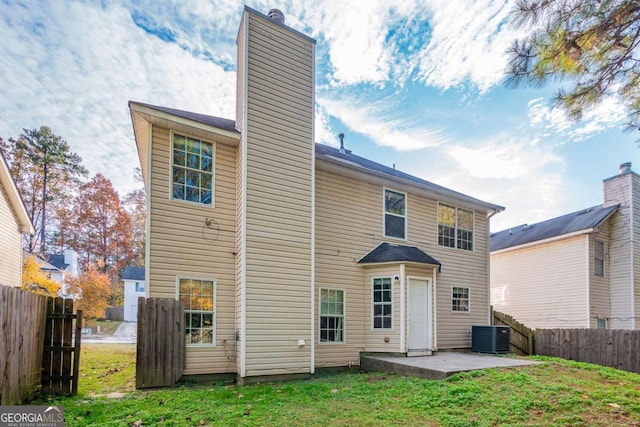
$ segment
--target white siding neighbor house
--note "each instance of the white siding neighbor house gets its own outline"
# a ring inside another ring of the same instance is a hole
[[[124,321],[131,322],[137,322],[138,304],[138,298],[146,296],[145,289],[146,285],[145,278],[145,267],[126,266],[122,278],[124,285]]]
[[[22,280],[22,248],[23,234],[34,234],[34,228],[22,200],[3,155],[0,152],[0,285],[20,287]]]
[[[70,278],[79,277],[81,273],[78,254],[72,249],[66,249],[60,254],[50,254],[43,259],[39,257],[36,258],[42,272],[46,275],[60,284],[59,296],[65,298],[69,298],[76,299],[75,295],[68,292],[69,286],[67,282]]]
[[[631,162],[620,165],[619,174],[603,181],[603,204],[585,209],[535,224],[526,224],[491,234],[491,301],[495,310],[507,313],[531,328],[591,328],[640,329],[640,176],[631,170]]]
[[[147,297],[181,299],[186,306],[186,374],[236,374],[241,383],[275,375],[313,374],[315,369],[359,365],[361,352],[385,352],[424,356],[438,350],[471,348],[471,326],[489,324],[489,218],[503,208],[369,160],[347,150],[314,143],[315,41],[285,25],[281,11],[273,10],[267,16],[245,6],[238,34],[236,118],[232,120],[136,102],[129,103],[138,151],[148,196],[148,215],[146,267]]]

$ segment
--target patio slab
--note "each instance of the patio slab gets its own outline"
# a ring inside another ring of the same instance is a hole
[[[401,355],[391,355],[371,354],[361,355],[361,368],[366,371],[394,372],[400,375],[413,376],[428,379],[444,379],[456,373],[482,369],[522,366],[543,363],[534,361],[478,353],[446,352],[440,351],[430,356],[408,357]]]

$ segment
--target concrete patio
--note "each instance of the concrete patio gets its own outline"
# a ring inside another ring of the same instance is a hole
[[[374,371],[391,372],[401,375],[418,377],[428,379],[444,379],[456,373],[482,369],[523,366],[543,363],[534,361],[478,353],[458,352],[435,352],[432,356],[407,357],[400,355],[368,354],[361,356],[361,368],[365,371]]]

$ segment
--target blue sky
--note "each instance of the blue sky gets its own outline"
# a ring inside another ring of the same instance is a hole
[[[575,125],[550,104],[555,87],[507,89],[503,84],[507,49],[513,39],[522,36],[522,31],[506,24],[514,0],[425,0],[369,1],[345,0],[339,1],[276,0],[246,2],[248,6],[265,13],[274,6],[285,12],[286,24],[317,39],[316,141],[337,146],[339,132],[345,132],[345,143],[354,153],[507,208],[491,220],[494,232],[517,224],[530,223],[602,203],[601,180],[617,173],[618,164],[629,161],[640,171],[640,152],[635,141],[640,135],[621,132],[626,113],[619,102],[610,98]],[[136,187],[132,173],[138,162],[127,102],[132,100],[229,118],[235,118],[235,38],[244,2],[232,0],[67,1],[17,2],[0,0],[0,137],[18,136],[23,129],[48,125],[78,152],[91,173],[104,173],[122,194]]]

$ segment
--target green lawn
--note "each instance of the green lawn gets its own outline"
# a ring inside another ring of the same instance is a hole
[[[445,381],[425,380],[378,373],[321,375],[312,380],[243,386],[216,384],[182,384],[169,388],[147,391],[133,391],[135,351],[135,345],[88,344],[82,347],[80,394],[72,398],[47,398],[41,403],[63,405],[68,426],[365,426],[640,426],[640,375],[598,366],[547,358],[537,358],[546,362],[541,365],[504,369],[495,369],[458,374]]]

